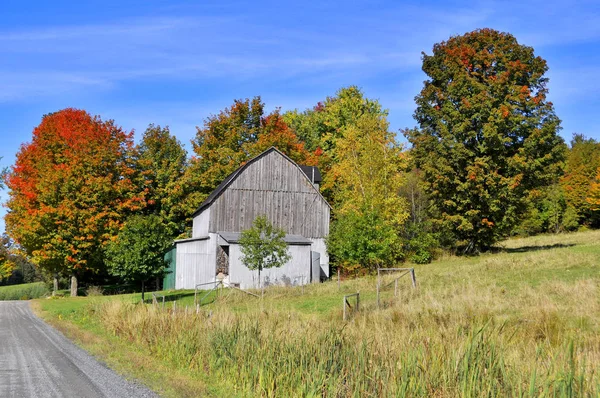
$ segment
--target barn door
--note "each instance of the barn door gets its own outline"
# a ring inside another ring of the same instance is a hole
[[[311,281],[312,283],[316,283],[320,282],[321,273],[320,260],[320,254],[319,252],[311,251]]]

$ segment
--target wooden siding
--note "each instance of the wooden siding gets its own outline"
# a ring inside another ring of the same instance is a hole
[[[197,284],[215,281],[216,269],[216,236],[212,234],[211,239],[179,242],[176,246],[176,274],[175,289],[194,289]],[[212,289],[212,286],[207,287]]]
[[[261,270],[261,279],[263,279],[265,286],[274,285],[287,285],[296,286],[310,283],[311,277],[311,253],[310,246],[289,246],[288,248],[291,258],[289,262],[285,264],[280,268],[273,268]],[[229,247],[229,283],[239,283],[242,289],[254,288],[258,288],[258,272],[249,270],[240,260],[241,252],[239,244],[231,244]]]
[[[273,151],[247,166],[210,206],[210,211],[208,231],[214,233],[221,231],[237,232],[249,228],[256,217],[264,214],[277,226],[284,229],[287,233],[301,235],[308,238],[322,238],[328,235],[329,227],[330,208],[323,198],[297,166],[276,151]],[[202,230],[200,218],[197,227],[195,219],[194,229]]]
[[[193,219],[192,237],[201,237],[208,236],[209,231],[208,228],[210,213],[210,208],[207,208],[195,217]]]

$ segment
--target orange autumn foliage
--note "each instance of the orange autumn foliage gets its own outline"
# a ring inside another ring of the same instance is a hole
[[[98,117],[93,117],[85,111],[69,108],[44,116],[40,125],[34,129],[31,142],[24,143],[17,154],[15,164],[7,175],[6,182],[10,190],[7,206],[6,227],[10,236],[23,247],[39,266],[53,273],[71,274],[77,270],[99,271],[103,267],[102,252],[103,245],[118,232],[128,211],[136,210],[145,206],[143,193],[136,190],[136,172],[130,160],[133,143],[132,133],[126,133],[111,121],[103,121]]]

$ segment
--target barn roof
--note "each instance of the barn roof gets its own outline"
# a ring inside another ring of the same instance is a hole
[[[311,245],[312,241],[300,235],[286,234],[283,240],[289,245]],[[242,234],[238,232],[217,232],[227,243],[239,243]]]
[[[292,163],[294,165],[299,168],[311,183],[320,183],[322,179],[320,172],[317,167],[311,166],[300,166],[287,156],[276,148],[275,147],[271,147],[257,156],[251,159],[228,176],[215,188],[192,215],[194,217],[211,205],[232,182],[251,164],[263,157],[272,152],[276,152]],[[313,186],[329,207],[331,207],[322,196],[317,188]]]

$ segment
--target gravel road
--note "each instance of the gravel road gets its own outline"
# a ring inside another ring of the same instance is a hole
[[[155,393],[140,385],[127,381],[69,341],[60,333],[46,324],[32,313],[27,302],[21,301],[0,302],[0,397],[83,397],[158,397]]]

